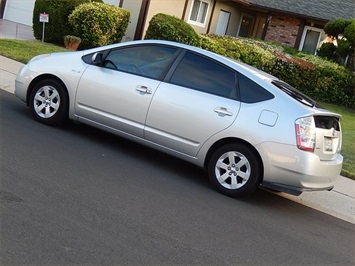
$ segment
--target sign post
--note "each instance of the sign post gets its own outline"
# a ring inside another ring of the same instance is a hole
[[[45,23],[48,23],[49,21],[49,14],[44,13],[40,13],[39,20],[39,21],[43,23],[42,39],[42,42],[44,42],[44,37],[45,27]]]

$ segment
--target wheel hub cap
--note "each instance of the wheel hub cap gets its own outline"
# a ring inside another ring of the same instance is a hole
[[[54,87],[50,86],[44,86],[39,89],[35,95],[34,100],[34,105],[35,111],[38,116],[42,118],[49,118],[55,115],[57,112],[59,108],[60,104],[60,97],[58,92]]]
[[[242,154],[234,151],[230,151],[222,155],[217,162],[215,168],[215,172],[218,182],[224,187],[228,189],[238,189],[245,185],[249,179],[251,172],[251,167],[249,162],[246,157]]]

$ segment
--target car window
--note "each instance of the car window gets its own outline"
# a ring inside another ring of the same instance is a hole
[[[236,82],[236,75],[234,71],[226,67],[221,64],[202,56],[189,52],[187,52],[184,56],[171,77],[170,82],[176,85],[182,86],[190,88],[220,96],[237,99]]]
[[[254,103],[268,100],[274,98],[274,95],[255,82],[245,76],[241,74],[238,75],[239,86],[241,101],[247,103]]]
[[[111,51],[105,59],[103,66],[110,69],[117,70],[148,77],[156,79],[161,79],[167,71],[173,62],[179,51],[177,48],[167,46],[143,45],[145,46],[139,45],[141,46],[132,46],[127,48],[123,48]]]

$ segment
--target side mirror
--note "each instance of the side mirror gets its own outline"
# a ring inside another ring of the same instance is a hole
[[[103,62],[103,54],[101,53],[95,53],[92,57],[92,63],[94,63],[96,65],[101,65]]]

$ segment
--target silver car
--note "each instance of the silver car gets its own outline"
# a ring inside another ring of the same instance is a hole
[[[212,184],[218,191],[228,196],[237,197],[251,194],[260,186],[297,195],[304,191],[331,190],[341,170],[343,158],[340,152],[342,141],[340,115],[325,110],[312,100],[289,85],[266,73],[241,63],[198,48],[172,42],[151,40],[122,43],[83,51],[41,55],[34,58],[20,70],[17,76],[15,95],[29,106],[35,119],[42,123],[55,126],[63,123],[68,119],[87,124],[150,146],[205,168]]]

